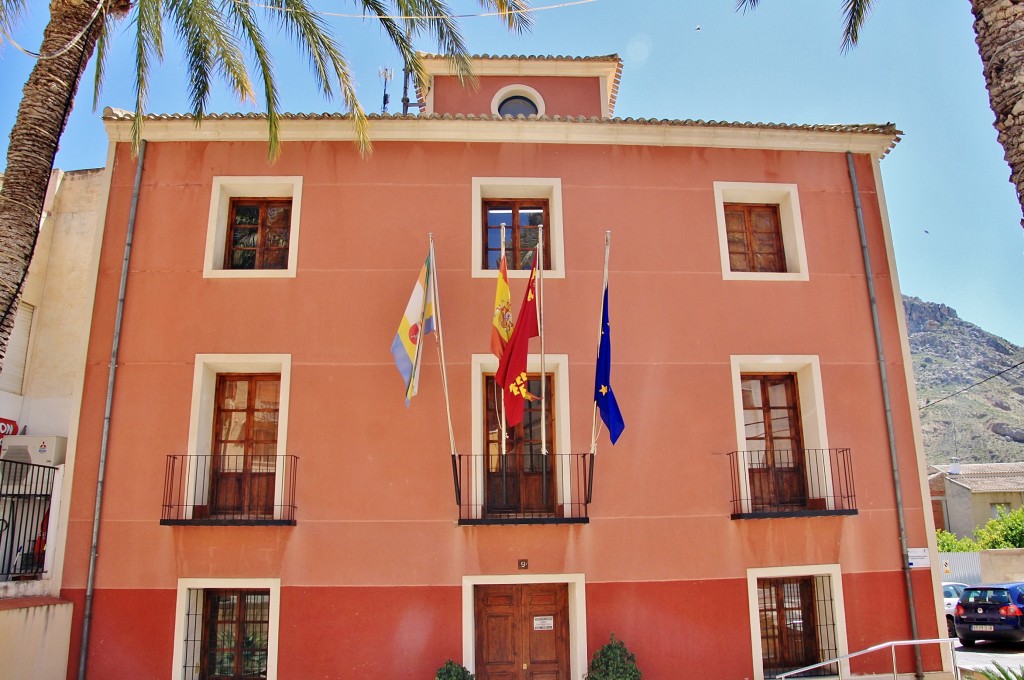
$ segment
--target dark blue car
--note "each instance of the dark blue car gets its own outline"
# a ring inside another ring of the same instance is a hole
[[[1024,641],[1024,582],[1010,582],[966,587],[961,594],[954,611],[954,623],[956,635],[964,646],[969,646],[980,640],[995,640],[1019,642]]]

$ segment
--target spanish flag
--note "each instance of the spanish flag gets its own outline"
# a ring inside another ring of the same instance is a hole
[[[518,425],[522,420],[525,400],[534,398],[529,392],[526,371],[530,338],[539,336],[536,294],[536,280],[537,272],[535,259],[521,308],[506,349],[500,360],[495,376],[496,381],[504,388],[504,400],[507,427]]]
[[[497,281],[490,345],[492,353],[497,357],[501,359],[511,336],[513,328],[510,295],[507,273],[506,256],[502,253]]]

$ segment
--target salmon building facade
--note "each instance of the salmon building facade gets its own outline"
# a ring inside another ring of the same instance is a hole
[[[361,158],[348,116],[290,114],[281,118],[281,158],[268,164],[264,115],[149,116],[138,156],[131,153],[132,114],[110,108],[103,114],[110,141],[94,302],[81,405],[67,443],[72,495],[64,506],[62,598],[73,604],[68,678],[84,663],[89,678],[197,679],[430,678],[448,658],[464,664],[480,680],[581,680],[591,655],[614,634],[634,652],[645,677],[762,680],[889,641],[940,637],[934,540],[907,339],[881,178],[881,162],[902,134],[891,124],[791,125],[613,118],[622,62],[612,57],[474,57],[478,88],[463,87],[441,57],[426,58],[431,77],[416,114],[370,116],[371,154]],[[502,253],[512,302],[498,316],[523,324],[522,305],[538,307],[538,338],[523,330],[524,365],[505,376],[491,342]],[[928,645],[896,652],[900,673],[951,678],[949,653]],[[826,663],[808,675],[879,677],[892,670],[889,652]],[[393,346],[421,361],[414,397],[396,365]],[[624,430],[609,426],[594,403],[612,384]],[[510,384],[523,415],[502,414]],[[605,371],[595,385],[599,344]]]

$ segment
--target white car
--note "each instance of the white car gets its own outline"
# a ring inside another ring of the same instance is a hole
[[[956,582],[942,582],[944,607],[945,618],[947,625],[947,633],[949,637],[956,637],[954,625],[954,610],[961,594],[967,584]]]

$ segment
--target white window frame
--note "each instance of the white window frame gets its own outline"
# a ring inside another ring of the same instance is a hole
[[[186,472],[187,486],[185,498],[189,504],[185,509],[185,519],[191,519],[195,500],[209,497],[209,489],[197,488],[198,484],[209,483],[210,476],[199,469],[200,461],[196,456],[206,456],[207,464],[212,464],[212,442],[216,401],[217,376],[221,374],[256,373],[276,373],[280,375],[277,445],[276,454],[279,458],[287,453],[288,412],[289,408],[291,354],[196,354],[195,361],[189,429],[187,464],[189,468]],[[274,519],[282,519],[286,483],[284,466],[278,465],[275,471],[274,502]]]
[[[566,574],[520,574],[466,575],[462,576],[462,601],[463,663],[471,673],[475,673],[475,611],[474,586],[479,585],[509,585],[543,583],[568,583],[568,604],[570,664],[570,678],[581,678],[585,672],[588,664],[587,649],[586,584],[585,573],[568,573]]]
[[[472,463],[470,467],[471,483],[471,504],[474,511],[474,519],[480,519],[484,505],[485,474],[484,455],[484,410],[486,403],[483,385],[485,375],[492,374],[498,369],[498,359],[492,354],[473,354],[471,358],[472,371],[471,401],[473,410],[472,421]],[[554,440],[552,450],[559,454],[571,454],[571,432],[569,420],[569,362],[567,354],[545,354],[544,372],[552,376],[556,401],[552,405],[555,421]],[[557,454],[555,461],[555,471],[556,507],[562,504],[564,517],[571,517],[572,479],[572,465],[561,463],[567,458]],[[532,354],[528,356],[527,372],[541,373],[540,356]]]
[[[538,108],[537,116],[545,116],[546,105],[544,100],[539,91],[532,87],[522,84],[513,84],[503,87],[497,91],[492,99],[490,106],[493,115],[499,115],[498,108],[502,102],[511,97],[520,96],[530,100]]]
[[[840,565],[836,564],[822,564],[752,568],[748,568],[746,572],[751,642],[753,680],[765,680],[764,676],[757,583],[759,579],[776,578],[826,576],[830,579],[832,591],[832,611],[835,635],[834,646],[839,657],[849,654],[846,626],[845,603]],[[850,677],[849,660],[841,660],[841,677]],[[816,597],[816,608],[821,606]]]
[[[742,394],[742,375],[750,373],[794,373],[796,378],[804,450],[818,450],[805,455],[805,470],[816,469],[823,473],[820,477],[816,475],[808,479],[808,494],[814,497],[827,499],[827,509],[835,510],[835,493],[828,456],[829,450],[820,363],[818,355],[731,355],[730,360],[731,378],[733,389],[737,444],[737,451],[747,451]],[[737,458],[740,497],[744,500],[743,512],[751,512],[751,496],[747,471],[741,456]]]
[[[736,182],[714,181],[713,186],[723,280],[788,281],[808,281],[809,277],[797,184]],[[731,270],[724,207],[728,203],[753,204],[772,204],[778,206],[787,272],[739,272]]]
[[[483,243],[483,200],[488,199],[520,199],[540,198],[548,200],[549,233],[550,243],[548,243],[551,259],[542,277],[554,279],[565,279],[565,269],[561,178],[493,177],[473,177],[472,182],[472,233],[471,237],[472,253],[472,278],[496,279],[499,270],[484,269],[482,261]],[[508,269],[508,279],[528,279],[530,270]]]
[[[214,176],[213,180],[203,270],[203,278],[292,278],[296,277],[303,177],[299,176]],[[284,269],[226,269],[224,265],[227,231],[231,199],[237,197],[260,198],[292,198],[289,239],[288,266]]]
[[[266,680],[277,680],[277,672],[280,606],[280,578],[179,578],[177,585],[174,631],[174,648],[172,659],[171,680],[192,680],[186,676],[182,667],[185,656],[185,649],[187,629],[186,616],[188,609],[189,592],[198,590],[202,591],[219,589],[228,590],[268,590],[270,598],[268,622],[267,661],[267,671]],[[198,677],[198,673],[194,672],[191,677]]]

